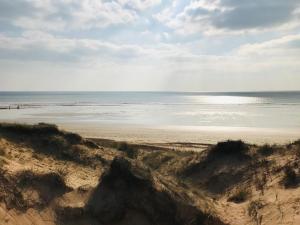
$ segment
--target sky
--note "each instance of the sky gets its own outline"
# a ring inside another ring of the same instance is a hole
[[[0,0],[0,91],[257,91],[300,90],[300,0],[125,0]]]

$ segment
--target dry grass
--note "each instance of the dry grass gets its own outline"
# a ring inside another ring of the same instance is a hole
[[[131,145],[126,142],[121,142],[117,144],[117,148],[118,150],[123,152],[130,158],[136,158],[137,154],[137,152],[138,150]]]
[[[60,133],[60,132],[57,126],[52,124],[50,124],[40,123],[36,125],[20,124],[1,123],[0,126],[0,132],[6,132],[14,134],[23,135],[51,135]]]
[[[6,152],[3,148],[0,147],[0,156],[5,156]]]
[[[251,202],[250,202],[248,206],[248,214],[252,219],[252,220],[256,222],[257,225],[260,225],[262,222],[262,217],[259,212],[264,206],[263,202],[260,200],[256,200]]]
[[[76,224],[77,219],[91,218],[96,220],[96,224],[106,218],[111,223],[115,218],[121,223],[133,224],[125,220],[127,213],[142,213],[143,218],[153,222],[151,224],[179,224],[205,224],[202,219],[215,218],[221,218],[231,224],[246,224],[250,217],[257,225],[262,223],[261,215],[268,216],[265,206],[272,207],[273,202],[268,202],[274,188],[278,188],[278,182],[283,177],[282,185],[288,188],[298,187],[299,159],[296,154],[300,148],[298,143],[293,143],[289,149],[285,146],[257,146],[249,145],[241,141],[230,141],[221,142],[199,153],[193,152],[182,152],[148,145],[148,146],[106,140],[88,141],[76,134],[60,131],[50,125],[40,124],[35,126],[25,125],[18,126],[10,125],[0,126],[0,136],[5,139],[2,147],[7,150],[6,154],[0,150],[0,171],[11,169],[8,173],[0,173],[0,201],[12,208],[19,210],[33,208],[52,210],[54,214],[61,213],[68,217],[64,224]],[[278,193],[292,193],[289,198],[297,195],[297,189],[279,189]],[[1,169],[1,158],[5,159],[9,164]],[[34,201],[29,202],[31,193],[38,196]],[[60,204],[62,211],[58,212],[55,207]],[[116,156],[121,156],[122,160],[117,162]],[[284,201],[284,197],[280,196],[278,201]],[[91,205],[85,204],[90,201],[95,200]],[[286,205],[291,203],[293,199],[289,199]],[[97,163],[96,170],[91,166]],[[243,210],[248,206],[248,213]],[[22,168],[27,170],[18,173]],[[85,221],[81,224],[92,224]],[[30,162],[31,155],[35,159]],[[69,188],[66,184],[70,185],[74,189]],[[274,210],[274,217],[278,215]],[[251,201],[258,198],[262,200]],[[44,129],[41,133],[36,132]],[[238,204],[225,202],[230,201]],[[99,184],[97,182],[100,175]]]
[[[284,169],[284,176],[282,180],[282,184],[283,184],[285,188],[293,188],[297,187],[299,182],[298,181],[297,175],[294,169],[290,166],[285,166]]]
[[[2,136],[13,142],[19,143],[25,146],[34,150],[38,154],[34,154],[35,158],[40,158],[40,154],[47,155],[57,159],[71,161],[87,165],[91,164],[93,160],[88,156],[91,148],[91,146],[98,148],[98,146],[91,141],[88,141],[82,138],[80,135],[72,133],[59,130],[55,125],[41,123],[36,125],[16,124],[0,124],[0,136]]]
[[[249,190],[245,189],[246,190],[239,190],[231,196],[228,199],[228,201],[236,203],[242,203],[248,200],[251,196],[251,192]]]
[[[272,155],[274,152],[274,148],[268,144],[266,144],[264,145],[258,149],[258,151],[261,155],[266,156]]]
[[[56,172],[42,173],[35,173],[30,170],[26,170],[21,172],[16,175],[16,187],[21,193],[27,191],[27,190],[31,191],[35,190],[38,194],[38,198],[33,203],[30,196],[25,198],[25,201],[28,208],[31,207],[39,209],[42,209],[48,206],[53,200],[67,192],[71,191],[72,189],[66,185],[64,177],[60,174]]]
[[[25,211],[28,207],[28,205],[24,199],[21,191],[17,186],[15,181],[12,177],[8,175],[6,171],[1,168],[0,169],[0,202],[4,202],[6,206],[7,209],[11,209],[14,208],[20,211]]]

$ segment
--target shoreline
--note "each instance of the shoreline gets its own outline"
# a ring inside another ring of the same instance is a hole
[[[252,144],[286,144],[294,141],[300,138],[300,132],[297,128],[293,130],[289,129],[279,129],[259,128],[237,127],[178,127],[172,126],[158,127],[135,126],[131,125],[108,125],[100,124],[102,125],[94,124],[70,124],[64,123],[62,124],[58,124],[59,127],[66,130],[78,133],[87,138],[99,138],[110,139],[120,141],[127,141],[137,143],[172,143],[176,142],[206,144],[215,144],[220,141],[231,139],[240,139]]]
[[[247,127],[212,127],[162,126],[147,126],[133,125],[111,124],[69,123],[56,123],[60,128],[77,133],[87,138],[98,138],[109,139],[119,141],[125,141],[142,144],[157,144],[180,143],[194,143],[207,145],[214,144],[218,142],[230,139],[236,140],[240,139],[251,144],[287,144],[300,138],[300,130],[296,129],[259,128]]]
[[[230,139],[237,140],[242,140],[250,144],[287,144],[297,140],[300,138],[300,129],[282,128],[266,128],[244,127],[191,126],[149,126],[125,124],[91,123],[93,122],[61,122],[45,120],[46,121],[28,120],[0,120],[1,123],[15,123],[36,124],[42,122],[53,124],[55,124],[61,129],[71,132],[77,133],[86,138],[101,139],[106,139],[118,141],[123,141],[140,144],[163,144],[185,143],[189,144],[194,143],[200,145],[209,145]]]

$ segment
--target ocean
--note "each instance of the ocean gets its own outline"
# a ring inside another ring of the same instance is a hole
[[[229,92],[219,93],[179,92],[0,92],[0,121],[26,122],[35,123],[39,122],[56,123],[84,123],[113,125],[158,126],[195,127],[242,127],[275,128],[296,129],[300,128],[300,92]]]

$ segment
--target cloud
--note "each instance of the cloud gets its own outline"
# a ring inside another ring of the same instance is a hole
[[[300,33],[295,35],[289,35],[263,42],[259,43],[251,44],[246,44],[238,48],[236,52],[238,56],[245,57],[258,57],[266,59],[264,60],[269,60],[280,59],[282,64],[283,61],[292,61],[292,63],[296,63],[296,65],[300,65],[299,59],[300,57]]]
[[[112,87],[124,89],[129,86],[136,90],[141,87],[147,88],[149,83],[156,87],[157,80],[166,85],[166,89],[170,90],[176,86],[180,90],[181,83],[186,82],[185,90],[197,90],[199,85],[203,88],[213,90],[217,82],[220,88],[234,87],[233,77],[240,81],[237,87],[246,80],[253,83],[253,88],[257,83],[264,84],[266,82],[255,82],[269,73],[270,80],[273,75],[283,82],[286,75],[295,78],[295,85],[300,78],[296,78],[300,72],[300,36],[297,30],[300,26],[300,0],[172,0],[165,1],[155,0],[0,0],[0,57],[2,86],[4,76],[8,81],[13,74],[17,78],[20,74],[28,77],[28,85],[35,85],[34,81],[41,77],[50,81],[53,76],[59,77],[64,73],[72,83],[75,75],[78,79],[78,90],[89,75],[89,83],[94,85],[97,79],[104,89]],[[19,83],[17,79],[11,79],[10,84]],[[204,34],[226,34],[212,37]],[[116,81],[120,81],[120,86],[114,87]],[[44,82],[47,89],[48,82]],[[253,75],[258,80],[252,79]],[[176,85],[172,85],[173,79]]]
[[[79,1],[75,0],[43,0],[45,1],[37,0],[18,0],[14,1],[6,0],[2,0],[0,3],[0,21],[5,22],[11,25],[25,29],[60,31],[67,29],[75,30],[80,29],[101,28],[116,24],[127,24],[137,19],[137,15],[135,11],[123,7],[119,2],[113,1],[89,0],[83,0]]]
[[[249,1],[231,0],[199,0],[197,1],[191,1],[180,13],[175,13],[169,10],[163,11],[154,16],[159,21],[174,29],[179,33],[184,34],[189,34],[198,32],[203,33],[212,33],[230,31],[230,32],[251,31],[277,28],[281,26],[285,26],[293,23],[299,26],[299,21],[300,15],[299,10],[300,6],[300,2],[296,0],[286,0],[282,1],[266,0],[253,0]]]
[[[0,19],[2,20],[6,20],[16,18],[20,16],[21,15],[25,16],[29,16],[31,11],[35,10],[34,5],[30,4],[28,1],[20,0],[10,1],[12,0],[1,0],[0,3]]]
[[[75,39],[60,37],[56,37],[47,33],[39,32],[33,31],[35,32],[26,32],[20,37],[11,37],[3,35],[0,35],[0,50],[1,48],[0,57],[3,59],[7,59],[28,60],[64,62],[89,60],[93,58],[96,59],[102,58],[108,60],[129,60],[145,54],[143,49],[138,46],[132,45],[119,45],[98,40],[84,39]]]
[[[4,35],[0,35],[0,58],[3,59],[19,60],[34,61],[41,61],[58,62],[62,63],[67,62],[78,62],[101,61],[125,63],[130,61],[134,64],[135,61],[144,61],[150,64],[154,61],[167,60],[167,61],[174,60],[178,57],[184,58],[194,56],[184,46],[159,43],[155,46],[140,45],[134,44],[118,44],[100,40],[83,38],[79,39],[68,38],[64,37],[51,35],[51,34],[39,31],[25,31],[22,35],[17,37]]]
[[[183,45],[159,44],[155,46],[148,46],[117,44],[99,40],[83,39],[74,39],[50,35],[42,32],[26,32],[20,37],[0,36],[0,62],[1,68],[0,85],[2,89],[31,90],[39,88],[46,90],[82,90],[83,86],[87,90],[174,90],[205,91],[219,90],[224,91],[243,90],[298,89],[300,79],[298,75],[300,71],[299,58],[300,35],[290,35],[268,41],[244,45],[227,55],[210,55],[192,54],[190,49]],[[57,79],[62,79],[66,80],[67,86],[63,85],[64,82],[57,84]],[[26,87],[20,81],[20,76],[28,83]],[[35,82],[31,81],[42,80]]]
[[[289,35],[268,41],[251,44],[245,44],[231,52],[223,56],[219,55],[210,55],[198,53],[193,53],[194,45],[166,44],[161,43],[156,45],[118,44],[101,40],[89,39],[75,39],[51,35],[45,32],[29,31],[24,33],[19,37],[15,37],[0,35],[0,56],[1,60],[41,61],[61,63],[79,63],[86,64],[102,62],[121,64],[129,64],[133,66],[140,63],[147,65],[160,65],[165,64],[166,67],[175,68],[180,68],[180,70],[192,71],[212,70],[216,70],[215,65],[221,68],[230,66],[241,71],[248,67],[249,70],[249,65],[255,65],[255,69],[258,71],[261,65],[271,67],[283,65],[290,65],[299,66],[300,48],[300,35]]]
[[[294,15],[294,11],[299,5],[299,1],[293,0],[278,1],[270,0],[261,0],[243,1],[229,0],[225,0],[219,4],[222,7],[228,7],[228,10],[221,11],[216,13],[212,18],[212,25],[218,28],[223,28],[233,30],[248,29],[252,29],[268,27],[284,24],[295,18]]]
[[[161,2],[161,0],[118,0],[119,3],[123,6],[135,9],[141,11],[142,11],[155,6],[160,4]]]

